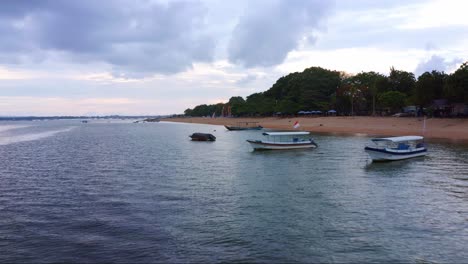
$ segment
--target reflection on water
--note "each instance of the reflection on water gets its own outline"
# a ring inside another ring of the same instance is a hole
[[[70,127],[66,128],[57,130],[53,130],[44,132],[30,133],[26,134],[12,135],[0,134],[0,145],[4,145],[21,142],[26,141],[30,141],[42,139],[48,137],[50,137],[58,133],[68,132],[72,130],[74,127]],[[16,130],[22,127],[16,127],[12,128],[3,130],[3,131],[7,131]],[[1,126],[0,129],[1,131]]]
[[[228,132],[221,126],[163,123],[132,124],[97,122],[83,125],[65,121],[43,123],[3,131],[1,135],[12,138],[36,135],[33,140],[0,145],[0,252],[0,262],[281,262],[464,262],[467,258],[468,181],[467,146],[429,142],[430,152],[426,157],[387,163],[372,163],[363,149],[369,138],[324,135],[317,135],[313,138],[319,145],[318,149],[254,152],[245,140],[263,137],[259,131]],[[191,142],[188,136],[195,132],[213,133],[217,138],[216,142]]]
[[[372,161],[369,157],[369,162],[367,162],[365,167],[366,171],[371,172],[382,172],[385,174],[390,174],[389,172],[393,171],[397,172],[403,168],[408,168],[415,165],[415,163],[420,163],[420,164],[425,162],[425,159],[430,159],[430,157],[426,156],[420,156],[422,157],[417,157],[409,159],[400,160],[388,162],[389,161],[383,162],[378,162]],[[393,175],[389,175],[387,176],[391,176]]]

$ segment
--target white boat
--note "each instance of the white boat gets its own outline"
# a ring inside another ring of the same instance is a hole
[[[267,136],[267,140],[247,140],[255,150],[276,150],[293,149],[316,148],[317,145],[310,136],[310,132],[266,132],[262,135]]]
[[[374,144],[371,146],[366,146],[365,150],[369,155],[373,161],[388,161],[399,160],[423,156],[427,155],[427,149],[424,144],[422,136],[401,136],[399,137],[375,138],[371,140]]]

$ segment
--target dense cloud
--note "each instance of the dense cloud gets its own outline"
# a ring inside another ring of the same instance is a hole
[[[122,74],[128,72],[141,74],[158,72],[163,73],[173,73],[186,70],[196,61],[212,61],[214,51],[214,39],[204,31],[204,18],[206,11],[200,2],[171,1],[166,4],[147,1],[114,0],[105,1],[83,0],[78,1],[28,0],[23,1],[5,0],[1,2],[0,15],[0,33],[2,37],[0,44],[0,64],[22,63],[41,60],[45,54],[64,57],[75,62],[98,62],[111,64],[116,72]]]
[[[327,13],[330,9],[330,1],[316,0],[280,0],[276,1],[268,1],[264,2],[252,1],[254,6],[251,7],[251,11],[241,18],[234,30],[233,35],[228,48],[230,62],[241,64],[248,67],[261,66],[270,66],[281,63],[286,57],[288,52],[296,48],[301,40],[305,37],[313,40],[312,31],[318,27],[321,20],[324,19]]]

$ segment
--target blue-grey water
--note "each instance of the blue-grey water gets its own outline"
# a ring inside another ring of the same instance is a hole
[[[468,146],[457,143],[429,141],[430,153],[428,157],[389,163],[371,163],[363,149],[368,137],[314,135],[319,147],[313,150],[262,152],[253,152],[245,139],[262,137],[259,131],[229,132],[220,126],[168,123],[163,122],[138,124],[121,122],[93,121],[85,125],[77,121],[49,121],[45,122],[0,122],[0,263],[17,262],[36,263],[47,262],[120,262],[124,263],[177,262],[346,262],[361,263],[380,262],[457,263],[468,261]],[[191,142],[187,136],[194,132],[211,132],[218,138],[216,142]]]

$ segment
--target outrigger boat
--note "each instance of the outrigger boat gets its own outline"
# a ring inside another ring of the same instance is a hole
[[[247,140],[255,150],[275,150],[294,149],[315,148],[318,146],[311,137],[310,139],[310,132],[299,132],[266,132],[262,135],[267,136],[267,140]]]
[[[420,136],[402,136],[398,137],[378,138],[371,139],[374,145],[365,147],[365,150],[369,155],[373,161],[390,161],[399,160],[423,156],[427,155],[427,149],[424,144],[424,137]]]
[[[232,126],[225,125],[226,129],[230,130],[230,131],[249,130],[259,130],[263,129],[263,127],[257,124],[260,122],[239,122],[235,125],[230,125]]]

